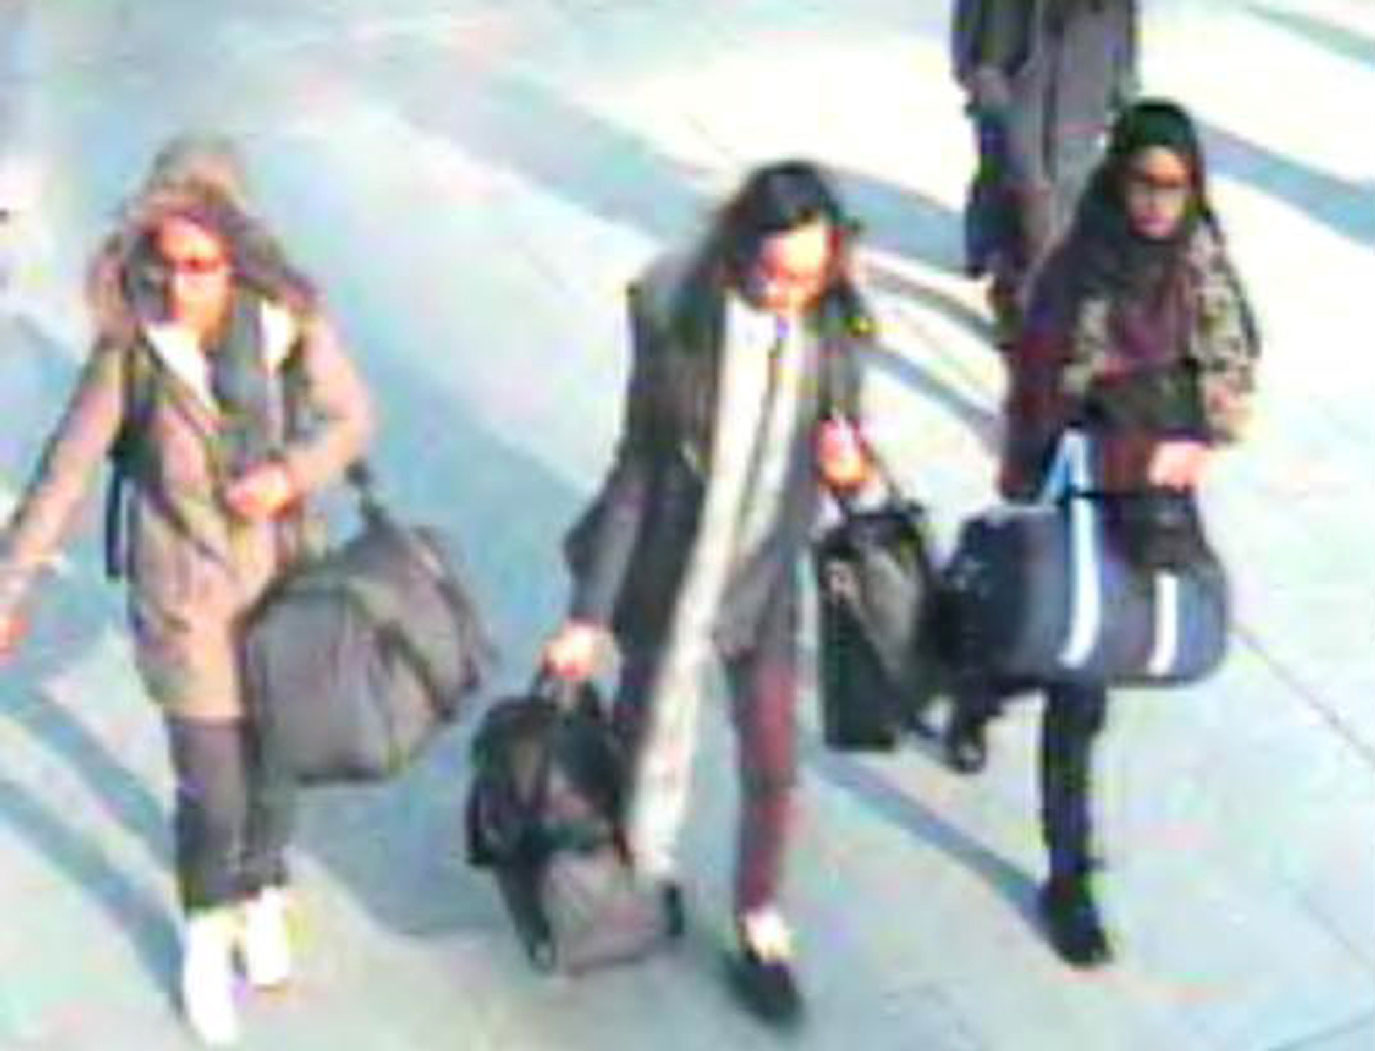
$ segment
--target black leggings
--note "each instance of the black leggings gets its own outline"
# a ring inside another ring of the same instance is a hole
[[[179,893],[185,911],[202,910],[239,901],[266,887],[286,883],[285,849],[294,823],[295,787],[289,775],[283,775],[249,721],[208,722],[169,717],[167,723],[176,787],[174,834]]]
[[[1105,722],[1107,691],[1100,687],[1059,685],[1047,687],[1041,726],[1039,757],[1040,799],[1042,828],[1049,855],[1051,876],[1064,878],[1084,874],[1092,860],[1092,825],[1091,802],[1093,746]]]
[[[1067,877],[1083,873],[1092,862],[1092,823],[1093,746],[1104,725],[1108,698],[1106,688],[1064,684],[1038,686],[1030,682],[1002,683],[966,683],[961,690],[961,718],[977,722],[995,718],[1010,695],[1029,689],[1040,689],[1045,697],[1040,730],[1039,757],[1040,818],[1052,876]]]

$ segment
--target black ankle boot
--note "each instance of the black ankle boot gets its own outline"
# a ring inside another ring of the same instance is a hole
[[[1038,904],[1050,943],[1064,961],[1075,967],[1090,968],[1106,963],[1112,958],[1112,949],[1104,929],[1091,891],[1087,873],[1052,877],[1041,887]]]
[[[682,939],[686,929],[686,906],[682,888],[676,881],[666,880],[659,884],[660,898],[665,920],[665,929],[668,936],[673,939]]]
[[[942,741],[945,761],[950,768],[962,774],[972,774],[981,771],[987,764],[988,751],[986,730],[989,721],[988,717],[957,708],[946,724]]]

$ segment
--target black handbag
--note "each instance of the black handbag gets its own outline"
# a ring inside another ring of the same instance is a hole
[[[929,600],[934,591],[935,571],[927,512],[919,502],[902,496],[890,482],[886,502],[872,510],[856,510],[846,501],[839,501],[842,516],[813,547],[813,564],[820,604],[819,638],[821,723],[824,742],[837,750],[888,750],[895,747],[903,726],[916,720],[935,694],[939,679],[935,655],[928,643]]]
[[[468,863],[492,871],[518,937],[532,963],[540,969],[573,973],[638,959],[662,945],[669,936],[669,918],[660,897],[633,876],[622,823],[630,772],[628,755],[607,720],[599,694],[589,685],[574,687],[540,675],[528,693],[501,700],[488,711],[473,741],[474,773],[465,808]]]
[[[454,547],[432,529],[405,525],[395,520],[374,497],[366,468],[358,464],[348,475],[358,494],[363,527],[348,541],[288,570],[247,618],[242,645],[243,672],[250,708],[275,756],[303,785],[385,780],[403,770],[459,712],[463,700],[479,688],[494,656],[480,614],[460,575]]]
[[[965,522],[941,581],[942,638],[948,660],[960,668],[996,679],[1100,685],[1179,685],[1197,681],[1217,670],[1226,654],[1230,622],[1229,587],[1224,567],[1204,538],[1192,497],[1157,501],[1148,513],[1146,501],[1105,499],[1088,485],[1086,437],[1072,434],[1062,441],[1057,460],[1074,477],[1048,486],[1040,503],[999,507]],[[1153,535],[1149,522],[1162,527]]]
[[[1101,498],[1104,524],[1109,540],[1130,564],[1148,571],[1187,571],[1193,566],[1218,559],[1207,538],[1196,500],[1191,492],[1151,488],[1133,492],[1107,494]]]

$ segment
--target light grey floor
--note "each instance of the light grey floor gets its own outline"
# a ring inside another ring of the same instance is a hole
[[[10,0],[0,5],[0,205],[7,207],[0,370],[0,493],[10,500],[40,449],[83,351],[80,266],[159,141],[187,125],[229,131],[250,155],[261,205],[326,292],[385,414],[378,461],[396,505],[461,537],[507,655],[502,688],[517,686],[565,600],[556,542],[604,468],[617,425],[624,360],[619,290],[653,252],[695,230],[712,202],[753,162],[798,153],[832,164],[870,231],[864,263],[884,327],[871,398],[879,438],[948,541],[957,520],[988,501],[1000,374],[976,290],[959,277],[959,206],[971,161],[969,137],[945,63],[946,3],[935,0],[180,0]],[[1371,332],[1375,327],[1375,158],[1366,132],[1375,77],[1375,7],[1355,0],[1256,3],[1148,2],[1146,87],[1181,95],[1206,123],[1217,200],[1268,336],[1255,437],[1219,462],[1207,496],[1216,534],[1234,569],[1240,610],[1237,643],[1224,673],[1196,691],[1119,698],[1101,760],[1105,908],[1120,937],[1121,963],[1090,978],[1067,972],[1044,947],[1029,913],[1041,862],[1031,790],[1035,711],[1023,707],[997,728],[993,768],[973,783],[950,776],[920,747],[877,761],[824,754],[808,721],[803,820],[794,857],[792,913],[799,928],[813,1023],[794,1043],[823,1050],[1351,1051],[1375,1046],[1375,580]],[[519,955],[490,884],[464,867],[459,835],[466,729],[400,782],[379,791],[323,793],[308,803],[300,845],[302,977],[289,995],[245,1006],[248,1049],[754,1048],[777,1042],[736,1011],[722,988],[734,798],[729,734],[711,718],[688,843],[693,928],[682,950],[640,968],[574,982],[537,977]],[[61,1050],[189,1047],[169,997],[175,954],[163,740],[130,668],[119,594],[101,581],[95,499],[42,603],[31,642],[0,683],[0,1048]]]

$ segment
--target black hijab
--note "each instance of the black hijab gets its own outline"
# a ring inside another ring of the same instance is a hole
[[[1145,306],[1159,306],[1178,278],[1189,242],[1200,221],[1216,227],[1208,204],[1206,164],[1192,120],[1180,106],[1166,100],[1143,100],[1124,111],[1113,124],[1106,156],[1093,175],[1079,205],[1068,243],[1078,299],[1101,294],[1117,300],[1134,300]],[[1142,149],[1165,148],[1181,158],[1190,174],[1190,197],[1183,217],[1173,234],[1164,240],[1141,236],[1132,226],[1126,207],[1125,190],[1131,161]]]

